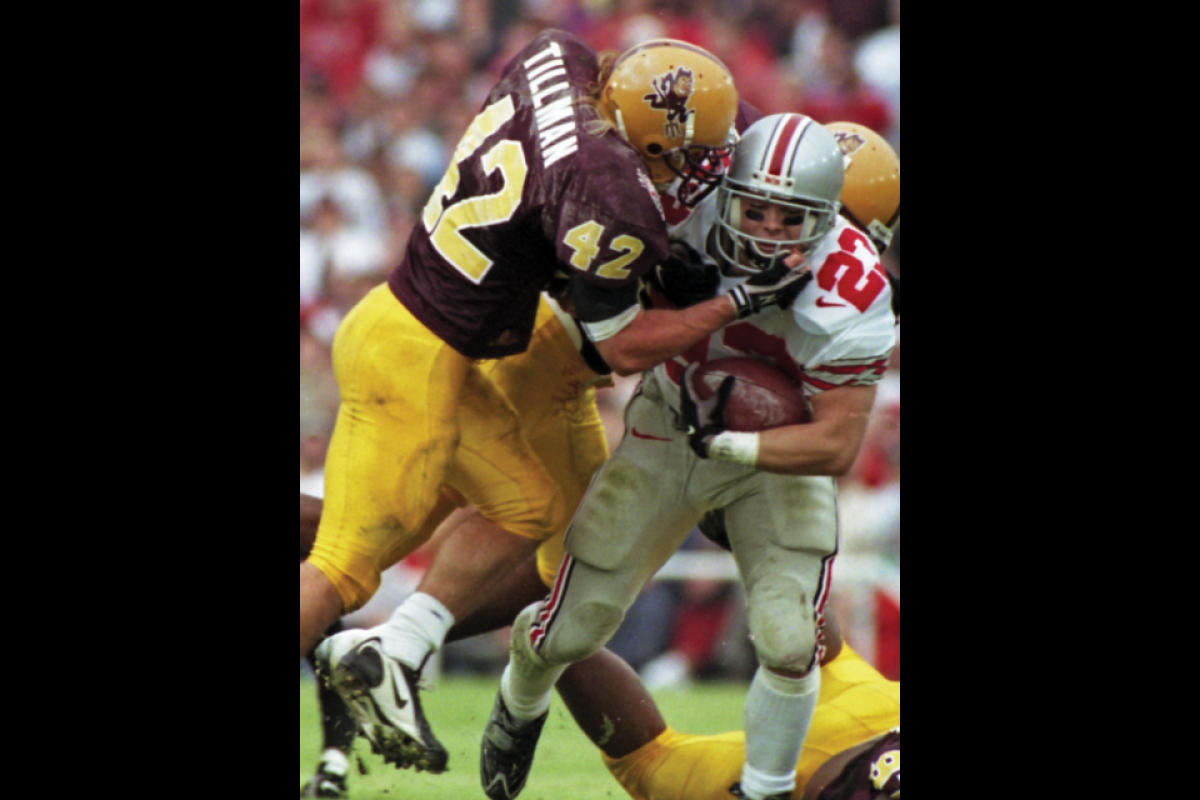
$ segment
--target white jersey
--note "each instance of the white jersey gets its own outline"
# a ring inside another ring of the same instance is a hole
[[[896,344],[896,320],[892,310],[892,292],[876,250],[869,238],[839,216],[834,227],[808,261],[816,279],[803,290],[789,311],[772,308],[724,328],[686,352],[656,368],[663,386],[669,386],[671,404],[678,408],[678,386],[687,365],[734,356],[749,356],[771,361],[790,376],[811,396],[843,386],[873,386],[882,379]],[[670,238],[687,242],[697,252],[705,255],[707,235],[717,224],[716,196],[708,198],[682,223],[670,229]],[[719,292],[726,292],[746,282],[749,277],[723,277]]]

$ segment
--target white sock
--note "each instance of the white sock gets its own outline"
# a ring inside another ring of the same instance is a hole
[[[527,673],[517,677],[511,662],[506,668],[502,677],[500,691],[510,714],[519,721],[533,722],[549,710],[554,685],[565,670],[565,667],[549,668],[547,672],[541,675],[531,677]]]
[[[325,772],[333,775],[344,776],[348,773],[348,761],[346,755],[342,752],[332,748],[327,750],[323,753],[321,761],[325,766]]]
[[[742,791],[749,800],[761,800],[775,794],[791,792],[795,788],[797,763],[815,711],[820,688],[820,670],[815,668],[807,677],[798,680],[781,677],[764,668],[759,668],[747,697],[745,722],[746,736],[746,764],[743,771]]]
[[[784,794],[790,797],[791,793],[795,788],[796,780],[794,771],[790,776],[783,776],[767,775],[756,770],[747,763],[743,769],[741,784],[742,795],[749,800],[762,800],[766,798]]]
[[[390,619],[377,629],[380,633],[385,654],[416,670],[422,667],[429,654],[441,648],[448,632],[455,622],[454,617],[439,600],[428,594],[414,593],[392,614]]]
[[[533,722],[546,713],[550,705],[553,689],[557,681],[566,670],[568,665],[551,666],[533,649],[530,639],[530,629],[542,608],[542,602],[537,602],[529,606],[520,613],[514,623],[510,643],[510,659],[501,680],[500,693],[510,714],[518,721]]]

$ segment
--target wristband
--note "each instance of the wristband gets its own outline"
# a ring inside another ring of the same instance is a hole
[[[709,448],[709,458],[729,462],[749,467],[756,467],[759,453],[760,438],[758,433],[751,433],[724,431],[713,438]]]
[[[743,319],[751,315],[753,309],[751,305],[744,289],[739,286],[726,293],[726,295],[733,306],[737,319]]]

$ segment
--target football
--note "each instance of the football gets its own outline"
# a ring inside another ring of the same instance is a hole
[[[705,400],[711,398],[728,375],[735,378],[733,390],[726,408],[726,423],[730,431],[755,432],[784,426],[811,422],[811,410],[800,387],[785,373],[770,363],[747,357],[730,357],[716,360],[703,364],[696,370],[694,386],[698,399]]]

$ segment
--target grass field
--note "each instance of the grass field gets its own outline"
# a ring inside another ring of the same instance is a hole
[[[423,696],[426,713],[436,733],[450,754],[449,772],[439,776],[422,775],[389,767],[360,739],[357,747],[369,774],[363,777],[352,765],[350,790],[353,800],[486,800],[478,780],[479,742],[495,697],[498,678],[448,678],[441,681],[436,691]],[[580,732],[560,700],[556,696],[522,800],[629,800],[601,763],[597,749]],[[704,684],[689,689],[657,692],[655,696],[667,720],[678,730],[700,734],[717,733],[741,728],[745,684]],[[300,679],[300,786],[310,775],[320,755],[320,731],[314,685],[310,679]]]

